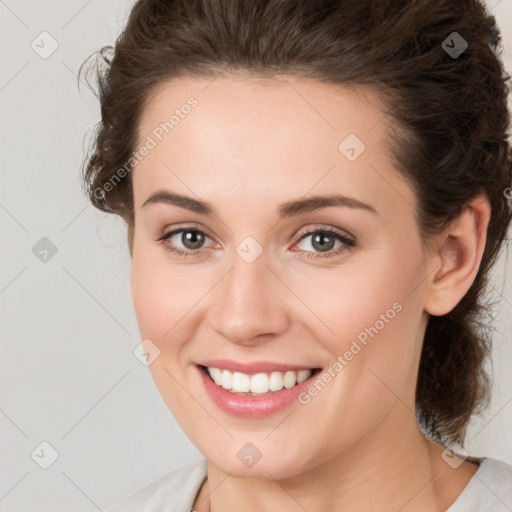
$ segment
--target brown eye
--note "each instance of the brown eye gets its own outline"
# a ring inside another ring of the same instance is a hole
[[[186,249],[192,250],[201,248],[202,244],[204,243],[205,237],[204,233],[194,230],[183,230],[181,235],[180,242],[184,245]]]
[[[201,230],[194,228],[179,228],[171,231],[165,234],[157,240],[163,244],[167,250],[182,256],[201,256],[204,252],[203,247],[206,240],[211,238]]]
[[[333,236],[320,232],[314,234],[312,239],[311,244],[315,249],[321,252],[332,250],[334,248],[336,240]]]
[[[313,258],[331,257],[336,256],[356,245],[355,241],[345,236],[339,232],[331,228],[323,228],[309,231],[302,234],[299,240],[298,244],[305,253],[305,257],[309,258]],[[310,238],[311,240],[306,243],[302,242]],[[333,250],[336,246],[338,244],[338,250]]]

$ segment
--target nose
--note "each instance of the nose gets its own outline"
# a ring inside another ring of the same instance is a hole
[[[247,262],[235,253],[231,269],[219,285],[214,299],[216,303],[210,311],[210,321],[214,331],[233,343],[243,345],[252,345],[271,340],[286,330],[288,326],[289,318],[287,311],[285,296],[285,290],[282,283],[267,266],[267,262],[263,252],[252,264]]]

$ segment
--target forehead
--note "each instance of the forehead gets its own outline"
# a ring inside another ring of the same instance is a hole
[[[241,196],[249,192],[256,198],[299,197],[309,192],[322,193],[335,189],[357,196],[380,196],[376,201],[384,203],[398,195],[412,196],[408,186],[392,167],[386,132],[388,120],[378,96],[368,88],[356,87],[347,88],[292,76],[282,75],[272,79],[239,76],[205,77],[184,77],[160,85],[147,101],[138,126],[138,148],[149,144],[151,148],[135,167],[133,174],[135,202],[138,208],[147,196],[159,188],[169,188],[206,198],[215,197],[228,200],[235,190]]]
[[[376,94],[367,87],[343,87],[314,80],[282,75],[267,79],[240,75],[229,75],[215,78],[189,76],[160,84],[148,98],[140,119],[138,129],[139,139],[152,132],[162,123],[171,120],[173,139],[177,142],[184,126],[193,123],[197,136],[206,135],[209,142],[215,135],[224,141],[228,135],[234,150],[244,141],[247,148],[251,143],[246,137],[246,133],[255,133],[262,139],[266,134],[269,139],[281,142],[291,136],[297,141],[307,138],[317,143],[321,137],[329,147],[332,141],[347,132],[358,133],[362,139],[368,136],[367,131],[371,131],[384,117],[383,106]],[[193,102],[197,105],[188,109],[187,104]],[[183,122],[189,116],[193,121]]]

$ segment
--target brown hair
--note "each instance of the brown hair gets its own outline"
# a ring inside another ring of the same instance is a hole
[[[131,11],[127,24],[113,47],[105,46],[95,53],[94,67],[102,115],[83,167],[85,189],[93,205],[103,211],[117,213],[127,222],[130,251],[132,243],[134,213],[131,177],[111,183],[113,175],[129,161],[137,139],[137,122],[152,93],[162,82],[188,74],[213,77],[222,72],[249,72],[252,76],[271,77],[281,72],[340,85],[369,86],[383,99],[396,134],[389,138],[396,168],[412,184],[417,196],[417,221],[425,241],[438,232],[459,214],[463,206],[482,191],[490,201],[492,211],[481,265],[469,291],[452,311],[442,317],[430,316],[424,339],[416,391],[417,419],[429,436],[443,443],[463,442],[470,417],[489,403],[490,377],[483,367],[491,345],[491,328],[482,315],[489,309],[481,303],[490,270],[498,254],[510,222],[511,161],[508,134],[510,115],[507,108],[508,80],[499,57],[502,42],[494,19],[477,0],[236,0],[139,0]],[[463,49],[462,41],[469,45],[457,56],[452,49]]]

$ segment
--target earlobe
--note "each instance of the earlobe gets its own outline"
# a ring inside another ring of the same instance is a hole
[[[436,268],[430,274],[425,305],[426,312],[435,316],[439,316],[447,314],[460,302],[471,286],[476,276],[482,257],[486,241],[487,228],[490,217],[490,205],[486,197],[479,196],[462,209],[460,214],[439,237],[439,241],[430,258]]]

